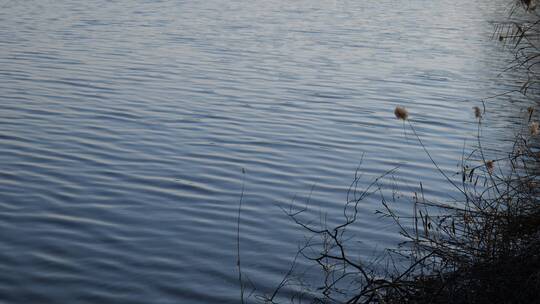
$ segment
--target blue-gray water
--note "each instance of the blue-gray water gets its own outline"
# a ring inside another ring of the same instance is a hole
[[[242,182],[246,178],[241,230],[242,266],[261,294],[277,286],[304,235],[279,209],[293,201],[304,202],[313,186],[312,209],[326,213],[330,222],[341,214],[348,186],[362,157],[361,171],[365,173],[364,183],[401,163],[396,179],[388,183],[408,198],[421,180],[431,199],[449,200],[452,192],[447,182],[435,170],[408,128],[392,116],[395,105],[406,106],[422,139],[443,169],[452,175],[461,156],[465,139],[473,143],[476,125],[471,109],[480,99],[508,89],[496,78],[512,55],[489,37],[494,27],[489,23],[504,16],[498,1],[426,0],[341,1],[337,0],[199,1],[102,1],[0,1],[0,303],[237,303],[239,295],[236,268],[236,217]],[[355,232],[366,248],[362,256],[369,257],[378,249],[396,244],[396,229],[372,215],[379,202],[374,196],[361,206],[363,217]],[[491,99],[488,108],[500,109],[489,130],[493,145],[501,145],[507,128],[518,115],[507,110],[506,98]],[[407,200],[396,208],[408,210]]]

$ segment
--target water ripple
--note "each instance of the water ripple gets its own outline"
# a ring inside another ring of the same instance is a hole
[[[473,139],[476,129],[471,107],[500,87],[494,79],[510,56],[489,39],[492,30],[488,21],[502,18],[492,1],[307,1],[112,1],[95,0],[82,2],[5,1],[0,6],[0,240],[0,303],[238,303],[235,242],[237,208],[243,181],[245,186],[241,241],[244,270],[263,292],[278,284],[304,235],[279,208],[311,203],[306,219],[317,219],[320,212],[327,214],[329,223],[339,221],[349,185],[363,156],[361,188],[388,169],[401,166],[393,180],[380,182],[399,192],[406,202],[396,207],[401,212],[411,212],[407,201],[421,180],[430,199],[450,200],[456,193],[449,191],[444,177],[438,175],[408,127],[393,117],[392,110],[398,103],[409,108],[414,127],[443,170],[453,177],[462,154],[464,140]],[[377,248],[389,247],[400,240],[391,224],[372,215],[380,200],[370,196],[361,207],[361,219],[352,230],[362,241],[362,257],[371,257]],[[493,134],[504,134],[520,114],[507,110],[498,112],[496,122],[486,128]],[[495,107],[504,107],[504,98],[490,100]],[[494,146],[503,147],[509,143],[495,140]]]

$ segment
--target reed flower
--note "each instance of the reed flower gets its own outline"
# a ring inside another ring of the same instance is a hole
[[[493,160],[489,160],[487,161],[486,161],[485,165],[489,173],[489,174],[493,174],[494,170],[494,162]]]
[[[394,113],[397,119],[406,120],[408,119],[408,115],[409,115],[407,110],[403,107],[399,106],[398,105],[395,109]]]
[[[478,120],[479,119],[483,116],[482,115],[480,108],[478,106],[474,106],[473,108],[474,110],[475,116]]]
[[[535,122],[531,123],[529,127],[530,133],[533,137],[534,136],[539,134],[539,127],[540,127],[538,122]]]

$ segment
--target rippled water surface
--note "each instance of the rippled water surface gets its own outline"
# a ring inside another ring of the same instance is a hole
[[[236,270],[236,218],[242,183],[245,178],[241,233],[242,261],[245,272],[263,294],[278,284],[305,233],[279,210],[293,201],[304,202],[313,188],[310,201],[314,210],[322,210],[330,220],[340,216],[348,187],[362,158],[363,183],[400,164],[393,184],[406,198],[422,180],[428,196],[445,201],[452,195],[447,183],[434,169],[409,130],[392,116],[396,104],[407,106],[419,134],[443,169],[452,174],[462,154],[464,139],[471,140],[476,130],[471,108],[479,99],[505,90],[495,78],[511,55],[490,39],[493,21],[503,17],[495,1],[358,0],[178,1],[121,0],[117,1],[4,1],[0,1],[0,303],[237,303],[239,294]],[[361,206],[364,217],[355,229],[366,248],[364,255],[396,243],[395,229],[372,216],[379,200],[374,196]],[[499,111],[490,131],[500,135],[517,114]],[[504,100],[492,99],[489,104],[505,110]]]

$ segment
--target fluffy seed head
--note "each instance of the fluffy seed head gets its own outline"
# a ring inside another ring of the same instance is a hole
[[[534,136],[539,134],[540,129],[539,131],[540,126],[538,122],[534,122],[529,125],[530,134]]]
[[[404,107],[398,106],[395,109],[394,113],[397,119],[406,120],[407,120],[408,116],[408,112]]]
[[[474,109],[474,113],[476,118],[480,119],[482,115],[480,108],[478,106],[474,106],[473,109]]]
[[[493,174],[494,170],[494,161],[492,160],[487,160],[485,164],[487,169],[489,173],[489,174]]]

